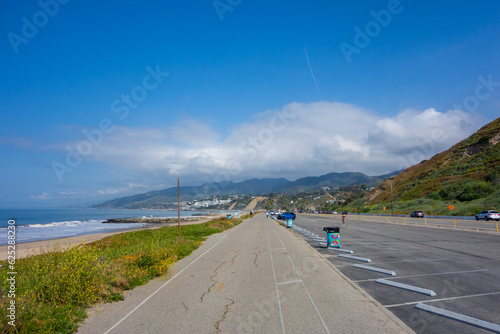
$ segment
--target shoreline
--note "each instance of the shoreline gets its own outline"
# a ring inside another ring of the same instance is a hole
[[[155,229],[167,226],[177,226],[177,222],[168,222],[170,223],[153,224],[149,226],[144,226],[140,228],[128,229],[110,232],[104,232],[80,235],[68,237],[24,242],[15,244],[15,255],[17,259],[39,254],[47,251],[58,245],[62,249],[66,249],[73,246],[84,243],[84,244],[91,243],[112,235],[147,229]],[[210,217],[204,216],[200,217],[197,220],[181,221],[181,225],[200,224],[219,217],[219,215]],[[0,245],[0,261],[8,260],[8,255],[9,245]]]

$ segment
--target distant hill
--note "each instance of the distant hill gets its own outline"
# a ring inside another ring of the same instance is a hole
[[[265,178],[263,179],[252,179],[237,183],[228,181],[208,183],[200,186],[186,186],[180,187],[181,201],[192,201],[198,199],[203,199],[215,195],[226,195],[233,194],[237,195],[248,194],[253,194],[257,195],[270,193],[275,189],[289,182],[286,178]],[[93,205],[92,208],[115,208],[132,209],[149,208],[166,203],[176,202],[178,191],[176,186],[162,190],[152,191],[146,193],[118,198],[99,204]]]
[[[436,155],[430,159],[410,167],[394,177],[392,181],[394,200],[407,201],[425,197],[433,200],[466,202],[488,197],[498,191],[500,183],[500,132],[500,117],[484,126],[474,134],[445,151]],[[391,201],[391,182],[388,178],[364,197],[370,204],[387,203]],[[487,204],[478,204],[478,208]]]
[[[272,193],[286,193],[290,194],[315,190],[324,187],[328,187],[332,188],[349,185],[359,185],[363,184],[369,187],[375,186],[381,182],[387,177],[395,175],[400,172],[396,172],[381,176],[368,176],[362,173],[347,172],[345,173],[331,173],[316,177],[307,177],[299,179],[295,181],[290,181],[284,178],[276,178],[252,179],[236,183],[229,181],[208,183],[201,186],[188,186],[180,187],[181,201],[192,201],[198,199],[203,199],[215,195],[243,195],[247,194],[254,195],[266,195]],[[177,202],[177,187],[170,188],[114,199],[103,203],[92,206],[92,208],[117,208],[130,209],[149,208],[156,207],[165,203]]]
[[[396,175],[401,171],[397,171],[392,173],[380,176],[368,176],[362,173],[357,172],[331,173],[316,177],[305,177],[287,183],[280,187],[278,192],[291,194],[310,191],[323,187],[328,187],[333,188],[343,186],[361,185],[363,184],[369,187],[375,187],[388,177]]]

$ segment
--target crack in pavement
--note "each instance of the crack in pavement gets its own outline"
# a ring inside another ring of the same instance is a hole
[[[219,327],[221,322],[225,320],[226,316],[229,311],[229,307],[234,304],[235,304],[235,301],[229,298],[224,298],[227,300],[231,302],[231,303],[225,305],[225,311],[222,316],[222,317],[215,325],[216,331],[217,329],[216,333],[220,333],[220,329]]]
[[[218,275],[218,271],[223,265],[228,263],[234,261],[238,254],[236,254],[231,260],[221,263],[220,265],[216,267],[213,273],[210,277],[210,280],[214,283],[210,286],[209,286],[208,290],[201,295],[200,299],[200,303],[203,302],[203,299],[206,294],[210,293],[211,289],[217,284],[217,281],[213,279]]]
[[[257,252],[254,252],[255,257],[254,262],[255,268],[259,267],[258,266],[257,264],[258,256],[259,256],[261,252],[265,251],[267,249],[264,249]]]

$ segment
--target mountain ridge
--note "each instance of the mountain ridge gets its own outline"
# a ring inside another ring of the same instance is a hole
[[[273,193],[287,193],[291,194],[318,189],[325,187],[334,187],[363,184],[369,187],[377,185],[381,182],[389,175],[395,175],[401,171],[397,171],[379,176],[369,176],[358,172],[330,173],[319,176],[311,176],[298,179],[294,181],[290,181],[284,178],[255,178],[239,182],[226,181],[207,183],[200,186],[184,186],[180,187],[181,201],[191,201],[203,199],[216,195],[265,195]],[[167,203],[177,202],[177,187],[171,187],[166,189],[150,191],[145,193],[116,198],[99,204],[92,205],[91,208],[114,208],[129,209],[150,208]]]

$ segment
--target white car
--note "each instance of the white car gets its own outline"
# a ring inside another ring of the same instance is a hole
[[[490,220],[495,220],[499,221],[500,219],[500,215],[498,211],[492,210],[484,210],[478,214],[475,215],[475,219],[478,220],[483,219],[486,221]]]

